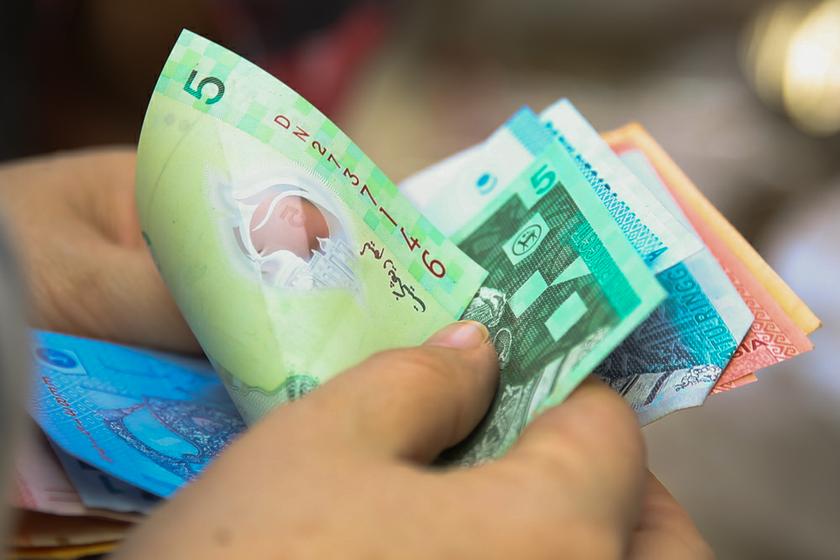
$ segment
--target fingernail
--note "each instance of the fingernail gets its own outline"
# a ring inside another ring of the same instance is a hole
[[[487,342],[490,338],[490,334],[487,328],[481,323],[476,321],[467,320],[457,322],[449,325],[436,333],[426,341],[426,345],[431,345],[462,349],[468,349],[475,348]]]

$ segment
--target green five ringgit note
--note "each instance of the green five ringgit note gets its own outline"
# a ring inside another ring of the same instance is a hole
[[[388,178],[332,122],[290,88],[243,58],[187,30],[178,39],[157,82],[145,119],[138,149],[137,202],[144,235],[163,277],[190,326],[247,421],[253,421],[274,406],[303,395],[324,380],[377,351],[386,348],[418,344],[442,326],[460,317],[481,284],[487,273],[446,238],[407,202]]]

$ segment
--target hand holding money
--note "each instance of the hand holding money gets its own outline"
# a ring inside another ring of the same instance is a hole
[[[593,371],[625,396],[643,423],[703,402],[732,363],[722,383],[742,382],[758,368],[811,349],[803,330],[819,325],[815,316],[778,336],[748,337],[752,347],[739,347],[754,322],[752,300],[765,301],[775,324],[785,323],[787,312],[759,289],[737,290],[758,273],[772,280],[765,268],[743,266],[761,261],[735,231],[702,221],[712,213],[694,214],[704,201],[690,184],[659,168],[668,163],[637,131],[629,140],[642,146],[623,161],[566,99],[538,114],[522,108],[483,143],[416,175],[399,191],[348,137],[300,95],[240,56],[186,30],[174,46],[152,96],[138,150],[137,198],[143,235],[177,303],[247,422],[255,421],[273,407],[299,398],[338,372],[379,350],[415,344],[445,323],[461,317],[481,321],[489,328],[503,370],[502,382],[488,414],[470,437],[440,458],[445,463],[474,464],[501,456],[536,414],[561,402]],[[741,253],[726,261],[727,244],[703,233],[716,226]],[[775,290],[790,303],[797,299],[791,291]],[[789,307],[810,313],[802,302]]]
[[[53,473],[65,472],[75,491],[73,512],[145,513],[150,507],[143,494],[119,497],[111,480],[166,499],[199,476],[231,441],[252,426],[199,481],[191,485],[139,534],[159,534],[168,547],[217,545],[176,540],[176,518],[190,529],[222,527],[214,542],[261,554],[301,542],[299,534],[316,528],[328,535],[310,554],[462,555],[509,555],[574,553],[582,533],[590,556],[628,550],[639,557],[708,555],[691,522],[651,475],[646,483],[637,427],[757,379],[754,372],[812,349],[808,336],[820,322],[640,127],[632,124],[601,137],[566,99],[537,114],[523,107],[484,142],[411,177],[398,189],[337,126],[286,85],[222,47],[185,30],[171,53],[152,96],[138,150],[137,203],[143,240],[209,362],[50,333],[36,332],[37,381],[31,412],[60,456]],[[111,299],[91,300],[89,324],[57,326],[114,339],[113,326],[125,318],[131,341],[187,348],[192,341],[147,261],[138,269],[138,236],[112,227],[111,213],[99,211],[75,230],[98,232],[84,249],[133,258],[104,260],[136,301],[117,300],[129,314],[98,325]],[[20,500],[28,510],[69,510],[43,500]],[[463,526],[494,535],[498,542],[476,541]],[[460,318],[461,334],[435,332]],[[450,465],[473,465],[474,470],[438,472]],[[357,549],[329,550],[339,538]],[[116,213],[131,214],[122,198]],[[587,378],[592,372],[614,391]],[[453,348],[480,339],[471,349]],[[406,518],[423,520],[410,529]]]
[[[707,558],[711,555],[687,515],[645,470],[641,435],[629,407],[614,392],[598,382],[585,383],[563,406],[550,410],[527,428],[516,446],[504,459],[475,470],[439,472],[418,468],[467,435],[483,415],[497,385],[497,363],[486,329],[469,322],[457,323],[434,335],[423,347],[384,352],[339,375],[305,399],[277,409],[231,446],[204,475],[158,512],[130,538],[118,558],[267,558],[279,555],[291,558],[530,558],[558,557],[615,558],[626,554],[639,558]]]

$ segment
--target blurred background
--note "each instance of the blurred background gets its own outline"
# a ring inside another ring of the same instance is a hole
[[[136,142],[150,93],[163,63],[182,26],[224,44],[283,79],[331,117],[396,181],[458,150],[480,141],[524,103],[538,110],[560,97],[569,97],[599,130],[639,120],[823,320],[825,326],[813,336],[817,351],[759,374],[759,382],[709,399],[704,407],[672,415],[646,428],[651,467],[690,512],[721,559],[840,558],[840,374],[831,356],[840,341],[840,254],[833,243],[840,230],[840,0],[786,1],[595,0],[559,2],[555,0],[412,0],[390,1],[148,0],[142,4],[96,0],[12,0],[0,5],[0,56],[4,73],[0,97],[0,160],[93,145]]]

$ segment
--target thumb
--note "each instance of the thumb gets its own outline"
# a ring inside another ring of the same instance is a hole
[[[333,379],[307,398],[286,409],[288,413],[302,416],[294,420],[299,426],[318,425],[319,439],[329,445],[344,444],[362,452],[424,462],[429,461],[465,437],[481,419],[490,403],[497,383],[498,363],[487,329],[478,322],[462,321],[448,326],[434,335],[421,347],[385,351],[374,356]]]

